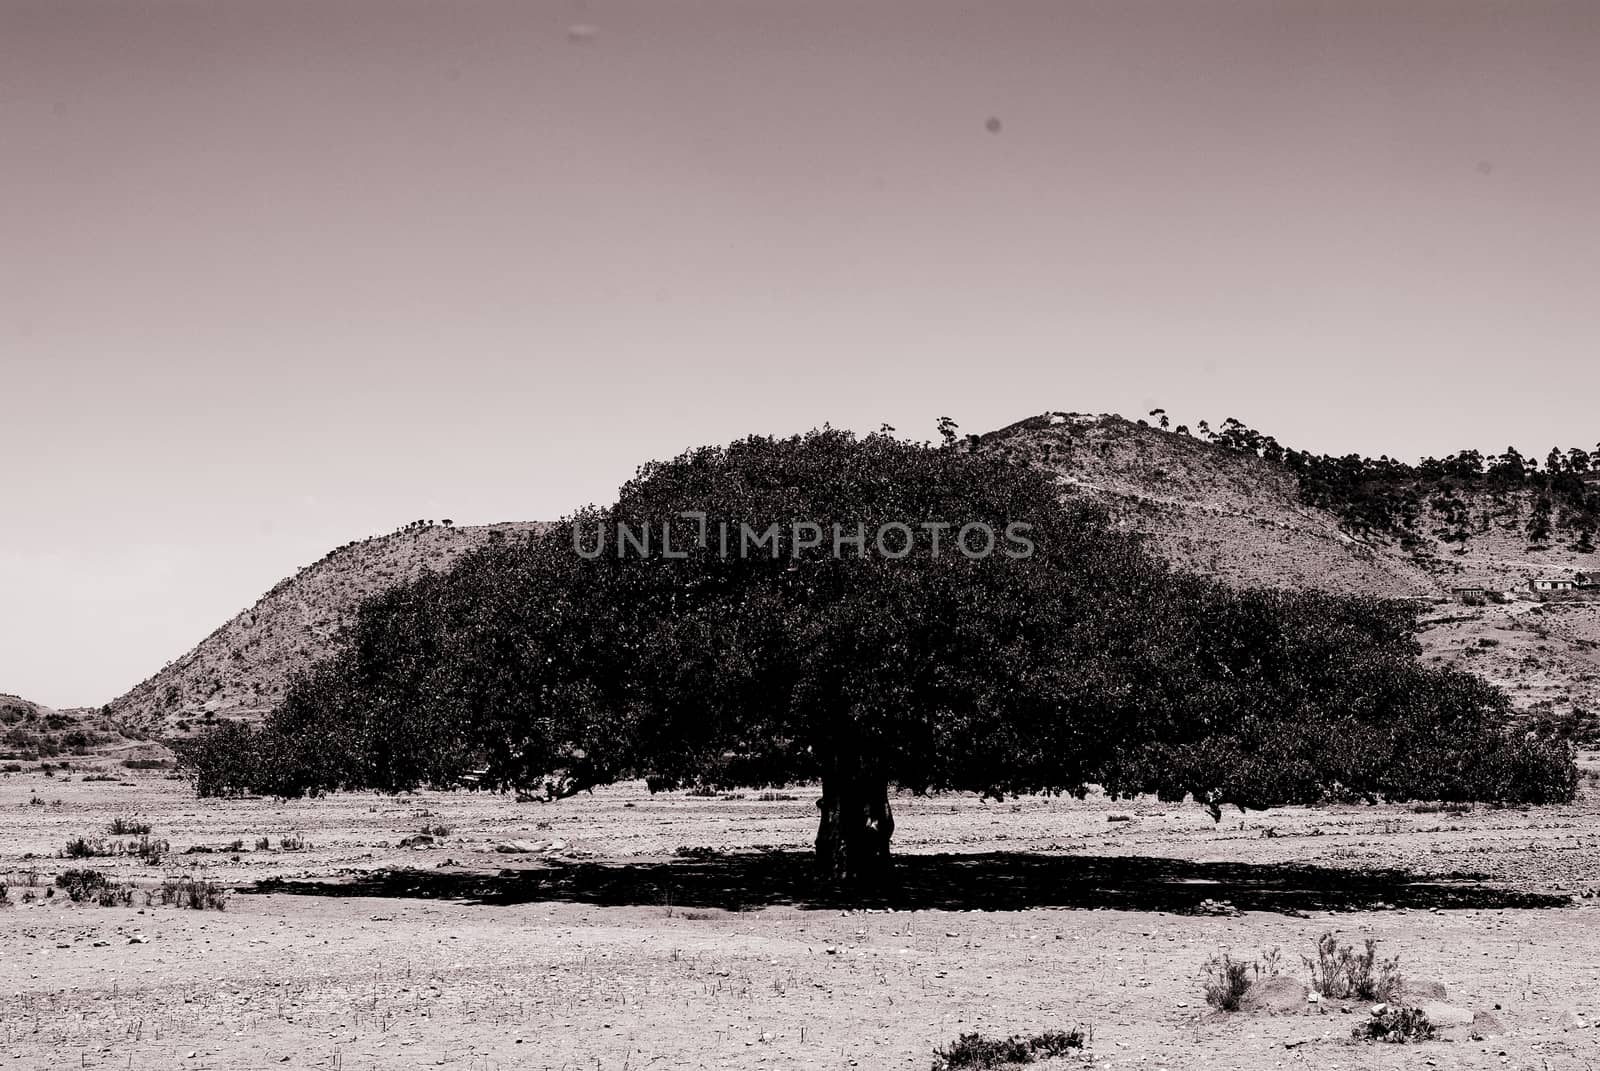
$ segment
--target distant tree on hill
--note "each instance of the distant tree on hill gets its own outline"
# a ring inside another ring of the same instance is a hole
[[[1048,476],[998,456],[968,452],[941,421],[943,448],[827,430],[787,439],[754,438],[644,466],[609,509],[584,513],[531,538],[470,553],[451,569],[382,593],[363,606],[338,655],[297,680],[258,737],[202,740],[184,753],[202,791],[242,783],[281,795],[453,783],[471,770],[483,787],[541,789],[552,800],[626,777],[645,777],[652,786],[757,787],[817,778],[823,785],[816,845],[821,874],[837,883],[877,882],[889,867],[890,787],[986,793],[1084,792],[1096,782],[1115,795],[1191,796],[1213,810],[1334,799],[1474,799],[1539,802],[1571,798],[1576,775],[1565,747],[1505,731],[1506,699],[1477,679],[1419,663],[1414,610],[1382,601],[1278,592],[1243,592],[1171,571],[1084,501],[1061,498]],[[753,554],[722,551],[746,532],[772,534]],[[1002,551],[971,553],[979,524],[1000,535]],[[231,748],[248,767],[242,778],[213,767]],[[639,554],[621,534],[655,533]]]
[[[1214,435],[1203,420],[1198,425],[1202,435],[1216,446],[1282,464],[1296,474],[1301,500],[1337,514],[1348,529],[1361,535],[1382,534],[1399,538],[1403,544],[1415,541],[1422,506],[1439,493],[1474,489],[1499,494],[1516,491],[1548,492],[1551,500],[1551,528],[1575,532],[1585,527],[1600,527],[1600,486],[1589,481],[1597,466],[1588,452],[1580,448],[1551,449],[1542,471],[1536,458],[1526,457],[1514,447],[1486,459],[1478,450],[1465,450],[1441,459],[1427,457],[1413,466],[1386,456],[1373,459],[1354,454],[1339,456],[1314,454],[1290,448],[1230,417]],[[1513,499],[1503,507],[1516,512],[1520,505]],[[1465,533],[1465,524],[1455,524],[1450,531]],[[1178,425],[1176,432],[1187,433],[1187,426]]]
[[[1551,512],[1552,504],[1549,496],[1541,495],[1535,502],[1526,526],[1526,535],[1530,544],[1542,544],[1551,537]]]

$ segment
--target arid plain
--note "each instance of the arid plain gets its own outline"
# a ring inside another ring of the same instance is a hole
[[[0,868],[12,906],[0,910],[0,1064],[21,1068],[816,1068],[928,1068],[936,1048],[971,1030],[999,1036],[1082,1027],[1089,1044],[1056,1066],[1290,1068],[1491,1067],[1567,1071],[1600,1063],[1600,799],[1597,756],[1583,756],[1584,788],[1574,805],[1527,809],[1355,806],[1226,813],[1217,825],[1201,808],[1140,799],[897,797],[899,890],[875,906],[848,908],[818,896],[806,856],[815,827],[815,789],[713,796],[649,792],[632,782],[550,805],[479,793],[351,794],[313,801],[201,800],[162,770],[25,771],[0,778]],[[1254,959],[1276,947],[1282,976],[1309,981],[1301,959],[1326,931],[1353,945],[1371,936],[1411,979],[1472,1020],[1420,1045],[1352,1044],[1349,1030],[1369,1009],[1356,1002],[1290,1000],[1270,1011],[1217,1013],[1203,1000],[1202,965],[1220,950]],[[143,822],[168,849],[158,865],[134,856],[63,858],[68,840],[104,838],[117,817]],[[54,881],[64,871],[85,866],[136,886],[131,906],[72,903]],[[145,904],[143,893],[182,873],[228,889],[222,911]]]

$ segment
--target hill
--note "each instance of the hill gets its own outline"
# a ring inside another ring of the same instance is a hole
[[[103,712],[86,708],[54,709],[8,693],[0,693],[0,759],[8,763],[53,760],[71,761],[78,758],[157,759],[170,757],[159,744],[147,739],[145,734],[125,729]]]
[[[1227,451],[1203,441],[1110,416],[1056,413],[1024,421],[980,438],[981,447],[1021,459],[1052,472],[1067,491],[1089,495],[1107,506],[1120,524],[1145,536],[1148,546],[1181,569],[1212,575],[1241,587],[1321,588],[1342,593],[1393,596],[1441,595],[1439,583],[1416,563],[1348,534],[1333,513],[1301,503],[1294,474],[1271,462]]]
[[[364,598],[430,570],[443,570],[464,553],[497,540],[513,539],[539,528],[535,521],[459,527],[419,521],[392,533],[346,544],[276,585],[254,604],[214,631],[193,649],[103,708],[116,723],[142,732],[181,733],[217,718],[257,719],[280,699],[292,674],[311,665],[327,651],[334,636]]]
[[[1114,416],[1049,412],[976,438],[977,447],[1019,457],[1052,471],[1065,489],[1103,502],[1120,524],[1143,535],[1149,547],[1183,569],[1212,574],[1235,586],[1306,588],[1425,601],[1421,639],[1430,658],[1475,672],[1506,689],[1519,709],[1582,722],[1600,712],[1600,599],[1585,593],[1549,597],[1516,590],[1537,578],[1568,578],[1600,568],[1582,511],[1558,503],[1544,538],[1533,541],[1529,529],[1551,492],[1539,484],[1382,466],[1376,485],[1330,494],[1318,471],[1311,480],[1285,460],[1288,451],[1245,448]],[[1452,593],[1465,586],[1482,586],[1496,595],[1466,604]],[[1585,473],[1574,483],[1591,497],[1600,475]],[[1361,470],[1360,458],[1345,467]]]

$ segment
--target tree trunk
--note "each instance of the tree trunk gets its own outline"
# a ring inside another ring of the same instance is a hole
[[[853,773],[824,774],[822,797],[817,803],[821,813],[816,843],[816,855],[819,872],[823,879],[838,885],[859,887],[877,885],[886,878],[890,864],[890,842],[894,828],[886,780]]]

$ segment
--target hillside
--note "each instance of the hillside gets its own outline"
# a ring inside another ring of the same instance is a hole
[[[8,693],[0,693],[0,760],[8,763],[49,760],[69,761],[79,758],[146,759],[167,757],[166,750],[137,731],[126,731],[102,711],[82,708],[57,710]]]
[[[534,521],[463,527],[418,523],[389,534],[346,544],[283,581],[188,652],[103,708],[116,723],[141,731],[182,732],[218,717],[258,718],[282,697],[291,674],[310,665],[328,650],[334,636],[364,598],[430,570],[440,570],[471,549],[538,529]]]
[[[1600,600],[1583,594],[1542,597],[1511,591],[1537,577],[1572,577],[1579,571],[1600,570],[1600,554],[1582,548],[1581,530],[1557,528],[1545,542],[1529,543],[1527,526],[1540,494],[1537,489],[1455,486],[1447,494],[1420,494],[1421,506],[1405,531],[1358,530],[1330,509],[1308,503],[1296,473],[1278,461],[1116,416],[1051,413],[979,437],[980,448],[1020,457],[1054,472],[1066,490],[1091,496],[1105,505],[1120,524],[1143,535],[1151,549],[1181,568],[1217,576],[1234,585],[1322,589],[1345,593],[1425,599],[1434,606],[1423,618],[1422,642],[1430,658],[1476,672],[1506,689],[1519,709],[1570,718],[1600,712]],[[1505,593],[1504,601],[1466,606],[1451,591],[1470,584]]]
[[[1270,462],[1229,452],[1202,441],[1134,423],[1117,416],[1052,414],[1013,425],[982,437],[982,447],[1025,460],[1054,473],[1065,489],[1091,496],[1106,505],[1120,524],[1144,535],[1150,547],[1181,569],[1213,575],[1238,586],[1312,587],[1353,594],[1423,596],[1443,593],[1438,581],[1415,562],[1348,535],[1333,514],[1300,503],[1294,474]]]

